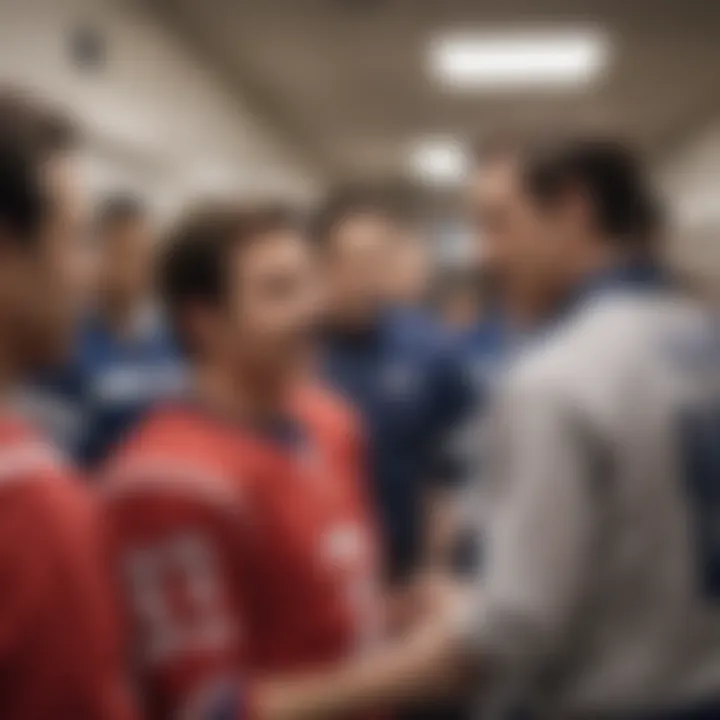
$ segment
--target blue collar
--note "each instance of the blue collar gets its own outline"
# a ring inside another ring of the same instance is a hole
[[[630,262],[617,265],[592,274],[579,283],[559,306],[535,327],[524,330],[518,330],[500,308],[495,308],[491,317],[485,321],[486,326],[489,324],[497,338],[510,347],[519,347],[527,342],[541,337],[577,310],[585,303],[598,296],[620,291],[644,292],[657,290],[669,285],[669,278],[657,265],[647,262]]]
[[[120,335],[114,329],[100,310],[96,309],[91,313],[88,319],[88,325],[91,331],[101,333],[116,343],[122,345],[126,344],[130,345],[147,340],[158,334],[163,328],[163,320],[161,310],[152,303],[148,302],[137,308],[130,321],[127,333]]]
[[[560,320],[576,310],[583,304],[596,297],[620,291],[625,292],[652,292],[668,286],[669,281],[665,272],[653,262],[635,261],[615,265],[592,274],[585,278],[575,289],[571,291],[566,301],[562,303],[552,322]]]

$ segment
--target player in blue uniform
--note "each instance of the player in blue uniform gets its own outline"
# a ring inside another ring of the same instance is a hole
[[[425,561],[439,557],[448,546],[448,536],[442,486],[459,476],[448,443],[469,402],[468,388],[449,343],[443,339],[432,321],[420,321],[416,313],[395,307],[388,298],[386,276],[389,249],[395,230],[391,216],[375,198],[350,193],[333,198],[319,214],[315,233],[322,250],[332,310],[325,339],[323,358],[325,372],[331,383],[342,391],[364,415],[370,472],[385,539],[386,565],[389,579],[397,588]],[[427,514],[430,495],[435,496],[429,520]]]
[[[146,408],[156,400],[180,389],[183,383],[183,365],[161,316],[152,303],[153,237],[147,212],[140,202],[131,197],[119,196],[108,200],[101,209],[97,225],[98,244],[97,295],[78,339],[73,362],[40,379],[30,393],[31,402],[45,417],[57,439],[82,462],[91,465],[103,459],[107,452]]]

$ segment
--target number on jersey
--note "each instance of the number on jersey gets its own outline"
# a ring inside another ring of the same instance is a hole
[[[126,567],[135,617],[142,640],[141,652],[144,660],[150,663],[161,662],[174,654],[214,650],[231,645],[235,630],[225,611],[216,558],[210,544],[198,534],[183,534],[164,540],[157,544],[132,550],[126,557]]]

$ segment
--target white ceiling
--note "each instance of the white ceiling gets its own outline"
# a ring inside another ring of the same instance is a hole
[[[274,131],[283,133],[312,164],[331,178],[354,176],[393,177],[404,173],[408,148],[418,136],[440,134],[468,140],[497,125],[522,118],[544,126],[583,123],[604,124],[631,136],[659,158],[720,108],[720,0],[442,0],[153,0],[156,10],[251,104]],[[583,92],[451,93],[431,82],[426,71],[426,50],[429,40],[441,31],[524,27],[536,23],[552,26],[598,26],[607,32],[614,47],[608,74]]]

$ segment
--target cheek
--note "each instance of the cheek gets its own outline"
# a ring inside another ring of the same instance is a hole
[[[262,302],[262,298],[254,298],[251,293],[245,293],[234,306],[234,311],[229,315],[226,333],[233,336],[233,341],[243,353],[252,353],[257,351],[256,346],[263,341],[272,327],[273,319],[272,314],[266,303]]]
[[[57,304],[66,307],[71,306],[74,310],[79,311],[79,307],[89,302],[93,284],[94,266],[92,255],[84,249],[78,249],[77,251],[65,252],[55,257],[47,264],[45,274],[48,281],[48,286],[52,288]]]

